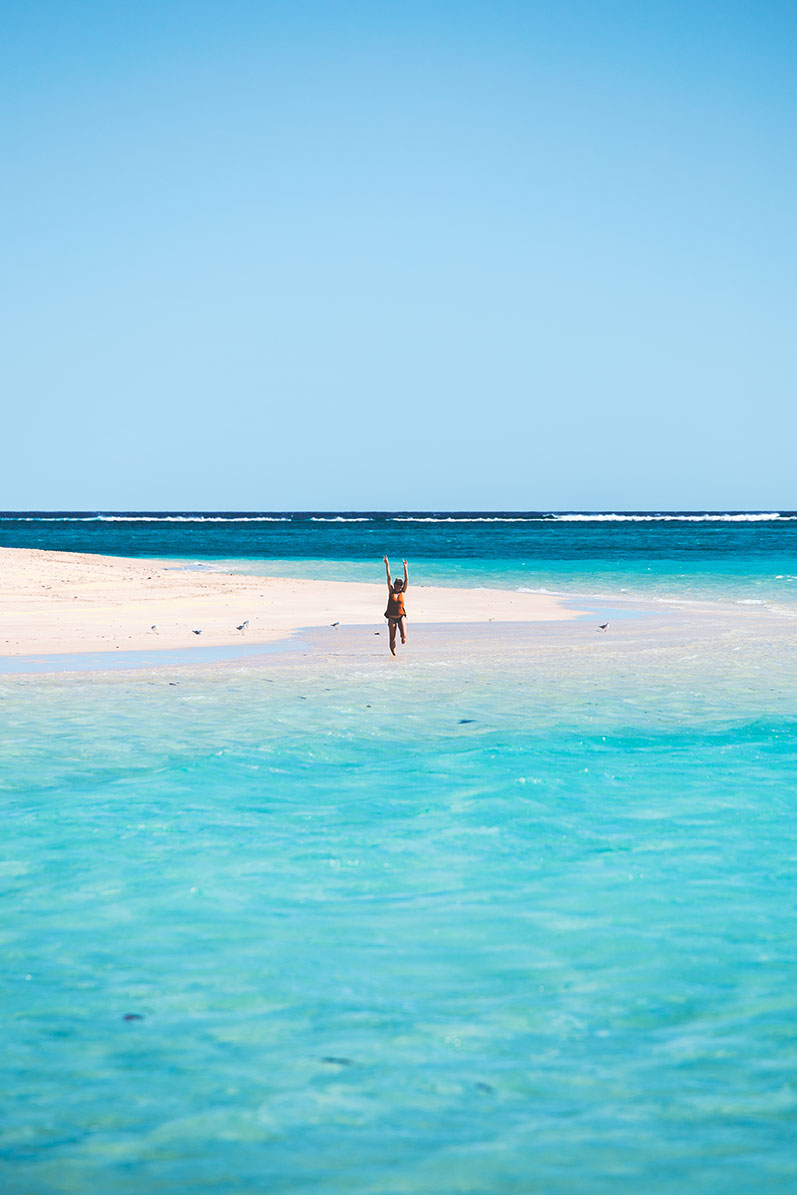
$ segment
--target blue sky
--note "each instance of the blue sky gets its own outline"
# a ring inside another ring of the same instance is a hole
[[[593,2],[322,3],[231,0],[2,4],[0,91],[3,163],[2,380],[6,412],[0,507],[186,509],[434,508],[438,509],[795,508],[795,239],[797,8],[792,3]]]

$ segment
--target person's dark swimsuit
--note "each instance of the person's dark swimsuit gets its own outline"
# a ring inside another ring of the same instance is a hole
[[[392,591],[388,600],[388,605],[384,616],[390,621],[396,621],[405,617],[404,600],[404,593]]]

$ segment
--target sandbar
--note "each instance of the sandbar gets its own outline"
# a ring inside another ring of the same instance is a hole
[[[324,581],[191,570],[171,561],[4,547],[0,549],[0,656],[123,651],[142,651],[251,643],[273,643],[305,627],[385,625],[386,583]],[[414,580],[421,569],[412,569],[407,602],[409,631],[414,624],[543,622],[576,619],[580,613],[555,596],[514,591],[427,586]],[[247,620],[245,631],[236,629]]]

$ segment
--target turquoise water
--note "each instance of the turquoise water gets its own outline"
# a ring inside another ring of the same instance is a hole
[[[510,589],[575,596],[588,595],[608,602],[617,597],[626,600],[690,602],[720,602],[735,605],[759,604],[786,617],[797,618],[797,557],[785,556],[773,558],[687,561],[657,560],[652,563],[644,557],[632,562],[595,559],[572,561],[520,561],[509,559],[412,560],[411,573],[413,584]],[[327,580],[373,581],[381,578],[374,560],[284,559],[200,561],[195,558],[183,558],[183,565],[209,571],[226,571]]]
[[[342,579],[381,579],[381,557],[386,551],[394,560],[409,559],[415,582],[510,587],[659,599],[755,601],[797,614],[797,512],[761,512],[563,513],[529,512],[353,512],[190,513],[0,512],[0,545],[178,559],[287,575]]]
[[[0,1178],[4,1190],[42,1195],[231,1192],[417,1193],[751,1192],[797,1190],[794,1132],[797,1092],[795,704],[797,681],[791,622],[741,606],[735,616],[638,618],[600,635],[585,622],[472,634],[412,627],[409,651],[394,664],[379,638],[327,632],[264,660],[111,675],[17,677],[2,681],[3,926]]]

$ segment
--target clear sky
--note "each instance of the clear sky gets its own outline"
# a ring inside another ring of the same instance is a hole
[[[0,107],[2,111],[2,327],[3,457],[0,508],[162,509],[468,509],[794,508],[796,428],[797,4],[764,0],[374,0],[357,4],[329,0],[107,0],[0,2]]]

